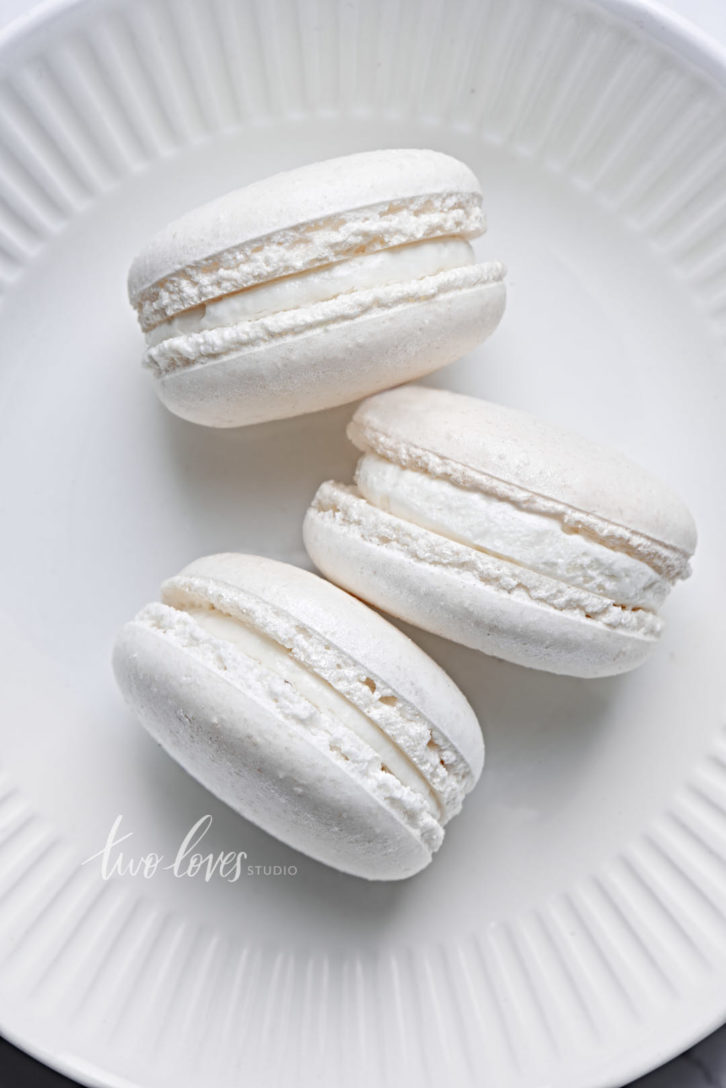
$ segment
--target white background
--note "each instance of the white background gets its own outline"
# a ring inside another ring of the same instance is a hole
[[[684,1055],[646,1077],[634,1083],[633,1088],[726,1088],[726,1029],[725,1027]],[[661,6],[698,27],[706,35],[726,51],[726,0],[662,0]],[[44,3],[35,3],[31,0],[0,0],[0,27],[4,27],[14,19],[24,17],[30,10],[53,6],[54,0],[48,0]]]

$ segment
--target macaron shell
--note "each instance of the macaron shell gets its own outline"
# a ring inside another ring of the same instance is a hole
[[[154,236],[132,263],[128,282],[129,296],[133,304],[152,285],[186,266],[225,250],[307,222],[366,206],[432,194],[455,192],[482,194],[477,178],[465,164],[443,153],[421,149],[394,149],[359,153],[311,164],[254,182],[195,209],[172,223]]]
[[[182,367],[156,378],[157,393],[166,407],[181,418],[212,427],[234,427],[298,415],[350,402],[377,390],[418,378],[450,363],[470,351],[494,331],[504,311],[506,291],[503,281],[496,281],[389,308],[373,309],[365,314],[302,334],[278,337],[256,346],[193,366]]]
[[[175,760],[224,802],[274,836],[323,863],[366,879],[391,880],[407,877],[426,866],[433,855],[413,831],[347,771],[307,739],[303,728],[295,729],[181,649],[133,621],[123,628],[114,651],[114,669],[125,699],[150,733]]]
[[[208,578],[224,582],[288,612],[342,650],[419,710],[444,736],[466,762],[475,782],[481,773],[484,757],[482,734],[474,712],[462,693],[445,672],[409,638],[366,605],[313,573],[269,558],[235,553],[223,553],[198,559],[183,569],[177,577]],[[165,586],[165,597],[173,602]]]
[[[359,406],[348,429],[349,437],[362,450],[376,449],[378,434],[394,448],[398,446],[404,456],[414,450],[425,451],[648,536],[690,555],[695,550],[696,532],[693,518],[682,500],[664,483],[620,453],[514,409],[447,391],[414,386],[377,395]]]
[[[428,563],[398,547],[370,541],[340,518],[327,517],[311,506],[306,516],[303,532],[306,549],[318,568],[333,582],[391,614],[428,631],[512,663],[550,672],[581,677],[601,677],[626,672],[640,664],[651,650],[655,640],[646,638],[509,594],[484,583],[471,574]],[[368,515],[373,524],[380,519],[383,539],[391,530],[392,518],[369,506]],[[430,545],[436,547],[436,536],[424,529],[414,530],[426,536]]]

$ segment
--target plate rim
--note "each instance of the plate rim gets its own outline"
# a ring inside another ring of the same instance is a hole
[[[574,0],[583,6],[598,9],[623,21],[636,31],[684,59],[722,88],[726,88],[726,48],[686,17],[663,6],[660,0]],[[40,0],[30,10],[16,16],[0,30],[0,69],[13,58],[16,49],[31,47],[49,31],[69,17],[82,18],[87,12],[99,16],[104,9],[113,8],[119,0]],[[671,1031],[654,1058],[642,1055],[643,1048],[623,1053],[619,1062],[610,1064],[606,1075],[601,1079],[588,1081],[588,1088],[617,1088],[656,1070],[703,1040],[726,1024],[726,993],[721,1004],[711,1016],[700,1024],[697,1030],[687,1023],[681,1033]],[[144,1081],[127,1078],[71,1052],[62,1051],[37,1041],[0,1015],[0,1034],[11,1044],[46,1066],[91,1088],[149,1088]]]

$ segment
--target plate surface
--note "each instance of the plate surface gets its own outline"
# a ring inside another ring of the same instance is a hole
[[[726,276],[726,85],[720,61],[645,9],[554,0],[338,2],[334,0],[97,0],[49,8],[0,47],[0,230],[3,565],[6,572],[0,616],[3,739],[0,814],[0,1027],[11,1039],[88,1084],[138,1088],[369,1084],[584,1088],[622,1083],[689,1045],[726,1017],[726,757],[723,607]],[[349,151],[386,146],[431,146],[464,158],[483,179],[490,230],[478,250],[509,265],[509,312],[490,343],[428,381],[518,406],[618,446],[671,481],[694,510],[701,534],[693,579],[673,592],[664,641],[640,671],[613,680],[581,681],[524,671],[419,633],[414,636],[460,683],[482,720],[489,749],[485,775],[430,869],[403,884],[369,885],[309,862],[226,810],[157,749],[121,706],[108,665],[114,632],[181,565],[200,554],[238,548],[303,563],[300,523],[309,498],[324,478],[348,479],[355,458],[343,434],[350,408],[245,430],[215,433],[183,423],[162,410],[140,365],[141,339],[124,295],[126,267],[150,232],[197,202],[276,170]],[[235,883],[163,872],[102,880],[100,852],[118,815],[126,861],[152,851],[172,860],[191,825],[211,814],[204,852],[245,851],[250,867]]]

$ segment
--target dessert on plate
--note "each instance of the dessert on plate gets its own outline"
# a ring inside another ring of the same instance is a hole
[[[327,577],[375,606],[427,630],[517,664],[580,677],[607,676],[639,666],[658,639],[664,623],[658,611],[676,581],[688,576],[697,533],[689,509],[666,485],[619,453],[514,409],[447,391],[412,385],[373,396],[357,408],[347,433],[361,452],[354,487],[330,481],[321,485],[305,517],[304,538],[310,557]]]
[[[484,747],[478,722],[466,699],[442,669],[398,629],[353,597],[310,572],[267,558],[231,553],[200,558],[163,584],[161,602],[150,604],[120,630],[114,653],[115,674],[124,697],[153,737],[189,772],[225,802],[271,834],[323,863],[364,878],[390,880],[408,877],[426,866],[441,844],[446,822],[457,812],[482,771]]]
[[[505,305],[504,267],[499,261],[477,262],[470,241],[485,231],[480,182],[466,165],[447,155],[429,150],[404,149],[363,152],[291,170],[236,190],[181,217],[152,238],[132,263],[128,280],[129,297],[146,337],[145,365],[153,376],[159,397],[173,413],[197,423],[224,428],[293,416],[345,403],[424,375],[454,361],[487,337],[498,324]]]

